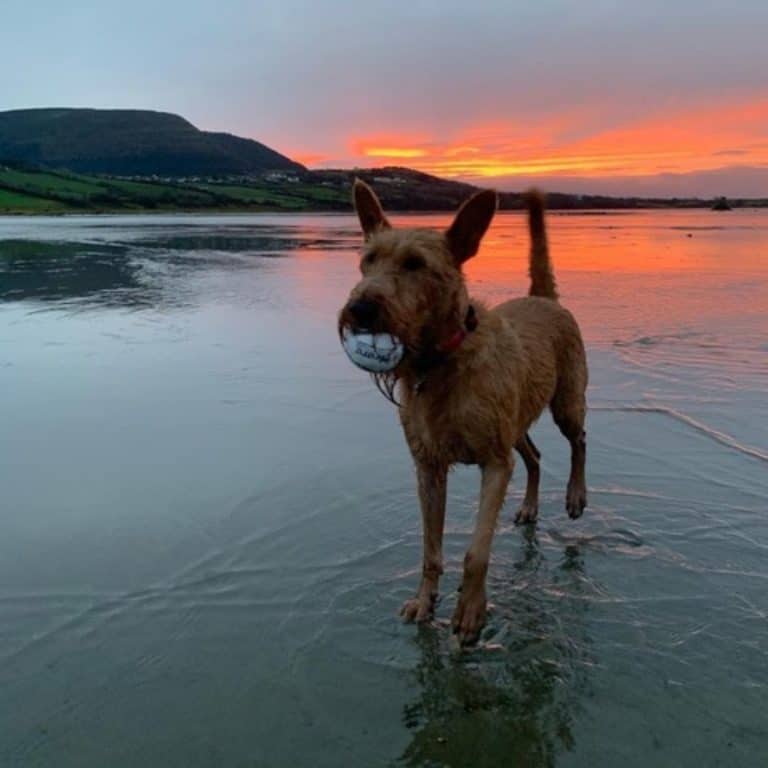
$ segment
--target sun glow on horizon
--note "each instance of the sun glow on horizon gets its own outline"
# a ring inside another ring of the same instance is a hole
[[[525,117],[515,121],[494,119],[479,122],[449,137],[433,136],[424,131],[420,134],[359,135],[348,139],[346,156],[319,161],[324,166],[349,164],[364,165],[372,160],[407,160],[413,169],[447,178],[484,179],[541,176],[558,177],[647,177],[670,173],[685,173],[713,170],[729,165],[745,165],[768,169],[768,140],[764,131],[768,121],[768,97],[761,95],[748,101],[692,107],[654,114],[632,121],[608,123],[592,111],[584,109],[555,113],[539,120]]]
[[[425,149],[402,147],[368,147],[363,150],[363,156],[368,157],[397,158],[418,158],[427,157],[429,153]]]

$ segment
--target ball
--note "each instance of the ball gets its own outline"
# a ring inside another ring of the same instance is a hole
[[[404,346],[398,338],[390,334],[384,333],[373,334],[365,332],[356,333],[346,328],[342,334],[342,345],[348,357],[354,364],[362,369],[372,373],[381,373],[393,370],[400,362],[404,353]]]

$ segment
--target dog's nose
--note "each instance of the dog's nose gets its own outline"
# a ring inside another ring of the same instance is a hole
[[[379,312],[379,307],[376,302],[366,299],[360,299],[353,302],[349,305],[348,309],[355,321],[361,328],[370,329],[370,327],[377,319]]]

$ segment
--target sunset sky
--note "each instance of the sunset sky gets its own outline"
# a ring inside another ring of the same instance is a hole
[[[70,2],[4,0],[3,45],[0,49],[0,109],[45,106],[146,107],[182,114],[199,127],[253,137],[312,167],[402,165],[512,191],[533,181],[553,190],[618,194],[768,196],[768,1],[736,0],[730,3],[686,0],[630,2],[541,0],[537,2],[425,0],[396,1],[284,0],[277,2],[158,0]]]

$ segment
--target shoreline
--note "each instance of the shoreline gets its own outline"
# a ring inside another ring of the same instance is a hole
[[[195,215],[206,216],[237,216],[263,214],[270,215],[312,215],[335,216],[353,215],[354,211],[350,203],[349,210],[307,208],[286,210],[285,208],[185,208],[102,209],[69,211],[38,211],[0,210],[0,218],[69,218],[86,217]],[[760,211],[768,209],[768,205],[758,203],[736,206],[731,211],[715,211],[707,204],[700,205],[636,206],[599,208],[589,207],[549,208],[548,213],[558,216],[579,215],[606,216],[627,214],[632,212],[675,211],[710,211],[715,214],[730,213],[738,211]],[[415,216],[449,214],[455,212],[455,208],[437,208],[420,210],[393,210],[389,214],[399,216]],[[497,211],[497,215],[513,214],[522,215],[526,211],[516,208],[502,208]]]
[[[213,215],[267,213],[348,213],[352,210],[351,185],[354,178],[359,177],[376,188],[385,209],[391,213],[434,213],[455,212],[479,187],[461,182],[433,177],[403,168],[363,169],[352,171],[308,171],[292,174],[266,174],[261,176],[193,178],[121,177],[79,174],[67,171],[10,167],[0,164],[0,215],[13,216],[192,214]],[[705,210],[724,205],[729,209],[768,209],[768,198],[618,197],[588,194],[569,194],[550,189],[546,192],[548,209],[553,212],[602,213],[608,211]],[[498,190],[498,211],[520,211],[525,209],[524,194]]]

